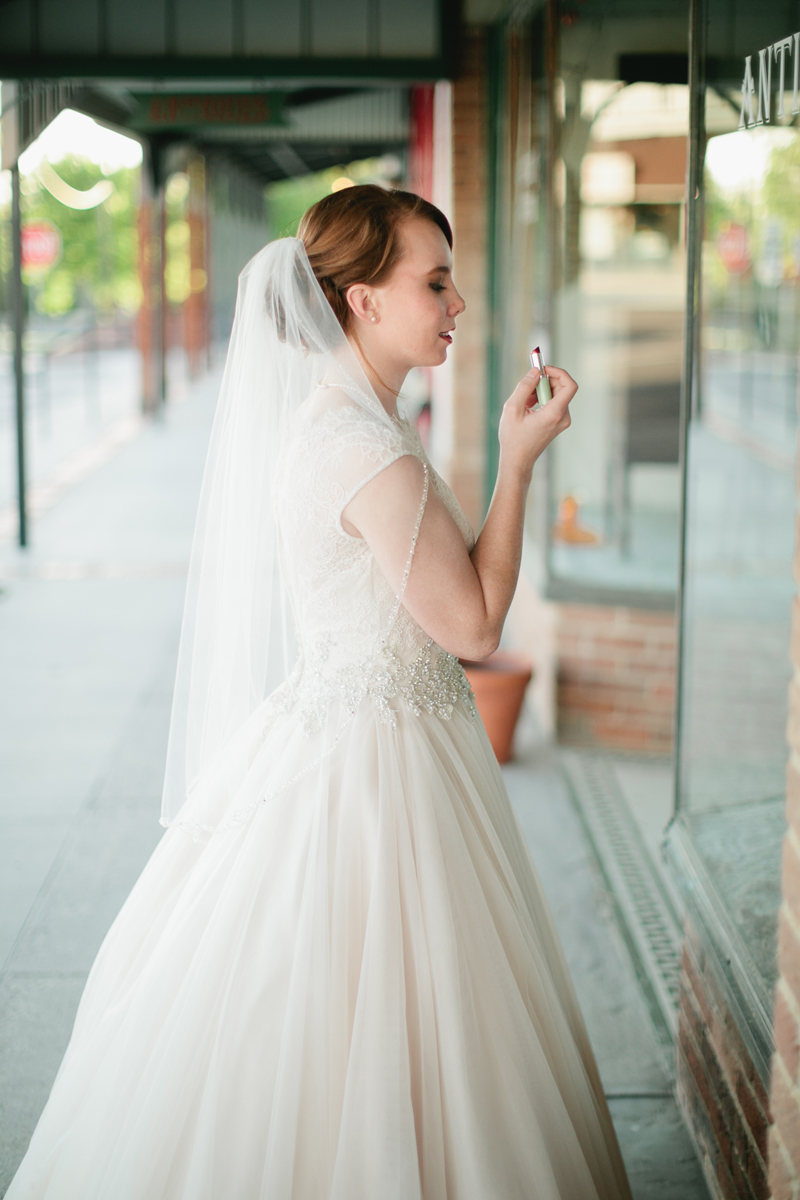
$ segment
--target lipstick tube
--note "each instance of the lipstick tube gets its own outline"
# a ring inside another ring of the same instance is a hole
[[[539,370],[540,374],[540,379],[536,388],[537,400],[542,407],[552,399],[552,394],[548,376],[546,374],[544,361],[540,348],[536,347],[530,354],[532,367]]]

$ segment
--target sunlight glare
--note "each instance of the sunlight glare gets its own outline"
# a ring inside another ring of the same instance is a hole
[[[100,125],[90,117],[69,109],[64,109],[20,157],[20,169],[23,174],[32,174],[43,159],[55,164],[69,154],[85,158],[99,165],[105,175],[124,167],[136,167],[142,162],[142,148],[139,141]]]

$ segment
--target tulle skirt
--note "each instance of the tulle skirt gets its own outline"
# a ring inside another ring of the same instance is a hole
[[[216,802],[239,816],[196,839],[178,826],[168,829],[104,941],[85,988],[72,1037],[49,1100],[6,1200],[557,1200],[629,1200],[630,1191],[600,1081],[554,926],[485,731],[459,704],[450,721],[400,708],[394,730],[365,701],[332,751],[317,761],[291,713],[274,723],[265,741],[254,720],[238,740],[223,772],[200,804],[206,821]],[[295,781],[275,791],[276,776]]]

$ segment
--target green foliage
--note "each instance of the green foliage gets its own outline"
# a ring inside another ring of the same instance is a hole
[[[276,237],[296,236],[300,220],[307,209],[331,192],[335,181],[344,178],[350,179],[354,183],[380,183],[384,185],[388,182],[383,173],[385,164],[383,159],[366,159],[344,166],[338,166],[315,173],[274,183],[267,187],[266,192],[268,219]]]
[[[766,208],[770,215],[781,220],[787,232],[796,233],[800,231],[800,206],[797,199],[800,194],[800,138],[795,138],[789,144],[775,147],[770,154],[769,165],[763,185],[763,197]]]
[[[269,222],[277,237],[296,236],[299,223],[302,216],[307,209],[330,192],[333,180],[342,171],[325,171],[297,178],[288,179],[269,185],[266,192]]]
[[[797,198],[800,187],[800,138],[792,131],[775,129],[757,134],[762,141],[772,133],[772,144],[763,175],[755,166],[750,174],[731,172],[732,181],[727,188],[707,172],[704,191],[705,241],[703,256],[703,296],[708,320],[703,335],[704,345],[711,350],[739,350],[756,346],[795,350],[796,338],[794,330],[794,299],[786,290],[784,300],[779,297],[780,288],[795,290],[800,272],[800,209]],[[742,227],[749,262],[743,270],[725,262],[722,239],[733,225]],[[747,154],[747,143],[739,149]]]
[[[112,312],[115,308],[135,313],[142,298],[138,275],[138,234],[136,225],[139,187],[139,168],[122,168],[106,176],[96,163],[74,156],[68,156],[52,166],[57,174],[72,187],[84,192],[106,177],[114,183],[114,190],[106,201],[94,209],[84,210],[71,209],[52,196],[33,174],[22,179],[22,220],[47,219],[60,230],[63,242],[62,259],[47,272],[25,272],[31,306],[42,314],[61,315],[78,306],[91,306],[102,312]],[[0,246],[0,265],[6,280],[10,269],[10,212],[7,206],[0,216],[3,231]]]

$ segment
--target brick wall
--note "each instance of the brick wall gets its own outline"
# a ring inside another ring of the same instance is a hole
[[[667,756],[672,750],[675,688],[676,627],[674,614],[619,607],[559,603],[556,628],[558,662],[556,692],[559,741],[572,744]]]
[[[772,1064],[771,1095],[774,1122],[769,1135],[769,1160],[770,1180],[775,1200],[795,1200],[800,1194],[800,1076],[799,1069],[800,1039],[800,689],[797,672],[800,667],[800,601],[796,598],[794,604],[792,650],[795,674],[790,687],[790,712],[788,726],[790,754],[787,770],[786,808],[788,829],[784,841],[782,872],[782,904],[779,916],[778,958],[779,980],[776,990],[774,1021],[775,1051]]]
[[[687,920],[683,951],[677,1057],[678,1099],[701,1156],[715,1200],[766,1200],[770,1195],[766,1161],[770,1101],[729,1009],[714,970],[691,924]],[[796,1192],[786,1191],[782,1196],[796,1196]]]
[[[484,62],[485,53],[483,30],[464,30],[458,77],[452,89],[452,189],[454,240],[454,279],[468,307],[459,317],[453,351],[452,457],[447,471],[449,482],[473,526],[479,528],[484,514],[486,338],[487,159],[486,114]]]

